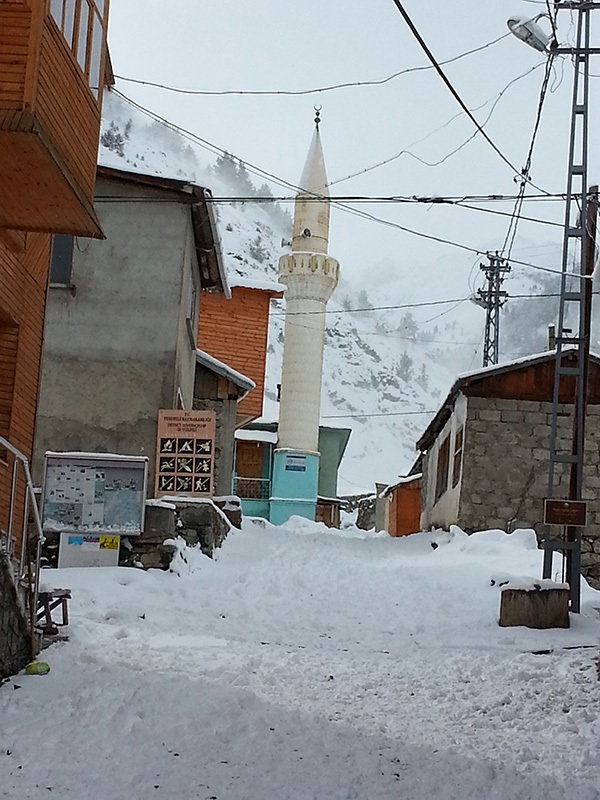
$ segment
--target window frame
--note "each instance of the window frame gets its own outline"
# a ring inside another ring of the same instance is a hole
[[[103,71],[107,22],[107,0],[48,0],[47,13],[61,33],[74,61],[85,77],[88,88],[96,101],[100,98]],[[72,13],[68,13],[68,8],[72,8]],[[81,26],[85,16],[85,25]]]
[[[434,502],[438,501],[448,489],[448,485],[450,458],[450,432],[449,432],[442,441],[438,449],[437,455],[436,474],[436,482],[435,487]]]
[[[455,488],[458,484],[460,480],[462,468],[462,455],[464,448],[464,424],[457,429],[455,434],[454,441],[453,467],[452,470],[452,488]]]
[[[72,281],[75,244],[75,236],[68,234],[54,234],[52,238],[52,243],[50,259],[49,278],[49,287],[71,288],[73,285]],[[69,261],[68,272],[68,281],[62,280],[63,275],[57,276],[56,272],[64,268],[63,261]],[[67,245],[68,239],[70,246],[68,254],[62,245]]]

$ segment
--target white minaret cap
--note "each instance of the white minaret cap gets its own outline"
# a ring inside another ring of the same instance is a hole
[[[330,208],[328,183],[319,128],[319,117],[317,111],[316,125],[300,181],[295,203],[292,243],[292,252],[305,252],[327,254],[328,247]]]
[[[321,140],[318,123],[317,123],[309,149],[306,161],[300,181],[299,185],[300,189],[300,194],[309,194],[329,197],[329,190]]]

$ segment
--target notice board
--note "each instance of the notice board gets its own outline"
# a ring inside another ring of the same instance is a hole
[[[139,535],[143,530],[147,475],[147,458],[102,454],[88,454],[70,452],[54,453],[46,453],[42,503],[42,525],[44,531],[79,534],[83,545],[85,536],[98,539],[98,549],[102,538],[103,549],[114,549],[114,535]]]
[[[213,491],[214,459],[214,447],[216,423],[215,411],[160,410],[158,420],[155,496],[175,495],[194,497],[212,497]]]

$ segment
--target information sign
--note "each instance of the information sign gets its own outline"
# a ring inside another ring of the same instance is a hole
[[[160,410],[158,421],[155,496],[176,495],[195,497],[211,497],[213,493],[214,451],[215,430],[216,426],[215,411]]]
[[[102,454],[92,454],[72,452],[50,453],[46,453],[42,506],[42,523],[44,531],[74,534],[72,546],[114,549],[119,535],[140,535],[143,529],[147,474],[147,458]]]
[[[544,524],[551,524],[578,527],[584,527],[587,523],[587,504],[585,501],[565,500],[554,500],[546,499],[544,502]]]

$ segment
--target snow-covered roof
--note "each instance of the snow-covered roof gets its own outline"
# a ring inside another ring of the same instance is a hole
[[[276,294],[284,293],[286,286],[277,282],[264,280],[264,281],[251,279],[242,277],[236,277],[229,280],[229,284],[232,289],[237,287],[244,288],[255,289],[273,293]]]
[[[251,441],[264,442],[273,444],[277,444],[278,435],[276,432],[261,430],[238,429],[235,433],[235,440]]]
[[[422,478],[422,473],[418,473],[405,476],[401,476],[395,483],[388,486],[379,494],[379,497],[382,498],[386,497],[399,487],[413,482]]]
[[[204,351],[197,349],[196,354],[196,361],[203,366],[229,380],[245,392],[244,396],[250,391],[256,387],[255,382],[251,379],[210,355]]]
[[[118,461],[134,461],[143,462],[148,461],[148,456],[139,456],[100,452],[70,451],[45,451],[45,456],[52,457],[87,459],[108,459]]]
[[[556,359],[556,349],[540,353],[534,354],[499,364],[490,365],[486,367],[464,373],[458,376],[444,401],[417,443],[417,449],[423,451],[427,449],[450,417],[456,398],[461,390],[473,383],[484,378],[530,367]],[[562,356],[574,355],[577,351],[575,347],[562,348]],[[590,360],[600,365],[600,356],[590,352]]]

